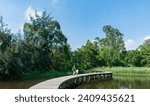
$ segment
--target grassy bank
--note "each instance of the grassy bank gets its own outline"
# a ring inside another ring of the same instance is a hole
[[[87,71],[89,72],[94,71],[112,71],[114,76],[134,76],[132,77],[137,76],[142,76],[140,77],[144,76],[142,77],[147,76],[148,77],[149,76],[150,78],[150,68],[148,67],[96,67],[98,68],[94,68]]]

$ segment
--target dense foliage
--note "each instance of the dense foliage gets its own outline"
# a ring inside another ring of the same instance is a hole
[[[23,33],[19,33],[15,34],[11,33],[11,31],[4,23],[2,17],[0,17],[0,79],[20,79],[23,74],[37,72],[43,72],[51,70],[71,70],[71,68],[74,64],[80,70],[86,70],[94,67],[103,66],[138,66],[136,67],[150,66],[150,39],[147,40],[135,50],[131,50],[127,51],[123,39],[123,34],[119,30],[107,25],[102,28],[107,37],[101,38],[97,37],[92,41],[88,40],[86,44],[80,48],[72,52],[70,46],[67,42],[67,39],[61,30],[60,24],[44,11],[41,16],[35,11],[35,17],[31,17],[31,21],[24,24]]]
[[[48,14],[47,14],[45,10],[40,17],[36,11],[35,14],[35,18],[31,17],[31,21],[27,23],[24,24],[23,33],[12,34],[5,24],[3,22],[2,17],[0,20],[0,77],[4,79],[16,79],[20,78],[22,74],[33,72],[35,71],[40,72],[51,70],[66,70],[70,68],[71,67],[69,61],[70,63],[71,57],[71,50],[69,44],[67,43],[67,39],[63,34],[60,27],[59,23],[55,20]]]

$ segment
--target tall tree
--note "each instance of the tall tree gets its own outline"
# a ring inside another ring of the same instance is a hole
[[[103,31],[105,32],[106,36],[106,37],[99,40],[100,44],[100,53],[101,51],[103,52],[99,54],[101,55],[100,57],[103,55],[101,54],[106,54],[104,55],[108,54],[107,57],[104,57],[107,64],[108,66],[108,64],[111,65],[123,65],[123,63],[121,59],[122,59],[121,56],[124,53],[125,49],[125,45],[123,40],[123,36],[124,36],[119,30],[114,28],[109,25],[107,25],[103,27]],[[109,52],[106,51],[111,51]],[[106,58],[108,58],[107,60]],[[104,52],[106,53],[103,53]]]
[[[12,35],[10,31],[10,29],[8,29],[6,24],[4,24],[3,19],[0,15],[0,52],[3,53],[6,49],[6,48],[10,46],[12,37]]]
[[[11,33],[10,29],[7,28],[7,25],[4,24],[2,17],[0,17],[0,77],[1,75],[3,79],[13,78],[14,79],[19,78],[21,73],[19,71],[20,66],[19,61],[19,57],[18,59],[17,55],[18,51],[17,53],[16,43],[13,38],[14,36],[15,35]]]
[[[67,39],[64,35],[61,30],[61,28],[58,22],[51,17],[46,11],[42,12],[42,13],[41,17],[35,10],[35,17],[31,17],[31,23],[25,23],[24,26],[25,44],[29,52],[28,53],[30,54],[27,54],[32,63],[30,63],[40,67],[40,69],[43,69],[44,67],[47,69],[51,68],[52,69],[56,67],[56,61],[57,61],[55,57],[56,56],[55,52],[65,47],[70,47],[68,46],[64,46],[67,45]],[[34,54],[31,53],[35,52],[34,53]],[[43,65],[40,65],[41,64]]]
[[[107,25],[103,27],[103,31],[105,32],[106,36],[105,38],[101,39],[101,46],[110,46],[114,48],[116,50],[114,51],[121,52],[125,50],[125,45],[123,40],[123,36],[124,36],[119,30],[114,28],[109,25]]]

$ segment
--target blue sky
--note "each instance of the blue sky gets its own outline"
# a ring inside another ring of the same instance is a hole
[[[87,39],[92,40],[96,37],[100,37],[101,38],[105,37],[105,35],[102,30],[103,25],[111,25],[111,26],[120,30],[120,32],[124,34],[124,39],[126,46],[127,49],[136,49],[142,42],[143,44],[144,39],[149,39],[150,37],[150,0],[0,0],[0,15],[3,16],[4,20],[12,30],[12,32],[16,32],[20,29],[22,29],[23,24],[28,21],[28,14],[32,15],[34,11],[34,9],[36,9],[40,11],[47,10],[60,24],[63,32],[68,39],[69,44],[70,44],[72,49],[74,50],[77,48],[79,48],[86,43]]]

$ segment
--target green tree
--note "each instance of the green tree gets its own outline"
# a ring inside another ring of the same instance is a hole
[[[150,39],[146,39],[148,40],[145,40],[143,44],[139,46],[139,50],[141,51],[142,58],[143,56],[142,62],[144,66],[150,66]]]
[[[66,70],[71,69],[72,66],[71,61],[71,50],[70,45],[67,44],[65,45],[64,46],[60,48],[60,47],[55,49],[54,53],[53,51],[53,55],[54,57],[53,56],[54,62],[53,60],[54,64],[54,69],[59,70]]]
[[[48,14],[47,15],[46,11],[42,12],[42,13],[41,17],[36,10],[35,13],[35,17],[31,17],[31,21],[27,23],[24,24],[23,35],[21,33],[13,34],[10,31],[7,27],[3,22],[2,18],[0,18],[0,78],[20,79],[21,75],[26,73],[30,73],[34,71],[38,71],[42,72],[48,70],[66,70],[70,68],[71,70],[71,63],[70,65],[71,57],[71,49],[68,43],[67,44],[67,39],[62,32],[59,23],[55,20]],[[24,35],[24,38],[20,37]]]
[[[48,14],[47,14],[45,10],[40,17],[36,11],[35,13],[35,17],[31,17],[31,23],[25,23],[24,26],[24,30],[23,28],[25,39],[24,44],[26,49],[23,50],[27,50],[27,55],[29,62],[26,64],[34,67],[32,68],[37,67],[40,69],[44,69],[48,70],[49,69],[53,69],[61,67],[62,69],[62,66],[57,66],[63,64],[61,63],[60,62],[60,58],[65,59],[62,61],[61,59],[61,62],[64,62],[66,58],[63,58],[65,54],[64,53],[66,52],[61,52],[61,51],[69,50],[69,47],[67,43],[67,39],[62,32],[59,23],[55,20]],[[57,50],[57,54],[56,52]],[[68,52],[70,51],[66,51]]]
[[[4,24],[3,19],[4,18],[0,17],[0,50],[1,54],[5,52],[4,51],[8,48],[6,47],[9,47],[11,43],[12,35],[10,31],[11,30],[6,27],[8,26]]]
[[[124,61],[123,55],[125,51],[125,45],[123,40],[123,36],[124,36],[119,30],[114,28],[109,25],[107,25],[103,27],[103,31],[105,32],[106,36],[105,38],[99,39],[99,44],[100,48],[99,51],[100,49],[99,54],[99,58],[105,61],[105,65],[110,66],[123,66],[124,64],[123,59]]]
[[[129,50],[129,52],[128,50],[125,58],[125,61],[127,66],[135,66],[139,67],[143,66],[142,60],[143,58],[140,51],[136,50]]]
[[[14,38],[14,34],[11,33],[10,29],[7,28],[7,25],[4,24],[2,17],[0,17],[0,75],[2,78],[3,79],[15,79],[20,78],[20,74],[21,74],[20,70],[20,66],[19,59],[17,55],[18,55],[17,46],[17,44]]]
[[[104,46],[103,48],[102,46],[99,52],[99,60],[100,58],[102,62],[103,61],[104,64],[102,65],[107,66],[112,66],[112,61],[114,58],[114,49],[110,46]]]
[[[105,38],[101,39],[100,44],[101,42],[101,46],[110,46],[114,48],[116,52],[117,51],[118,53],[124,51],[125,49],[125,45],[123,39],[124,34],[123,36],[122,32],[121,34],[119,30],[114,28],[109,25],[107,25],[103,27],[103,31],[105,32],[106,36]]]
[[[98,66],[98,61],[97,57],[98,53],[96,41],[92,42],[88,40],[85,46],[83,46],[73,53],[73,60],[75,64],[76,62],[76,66],[83,70],[91,68]]]

